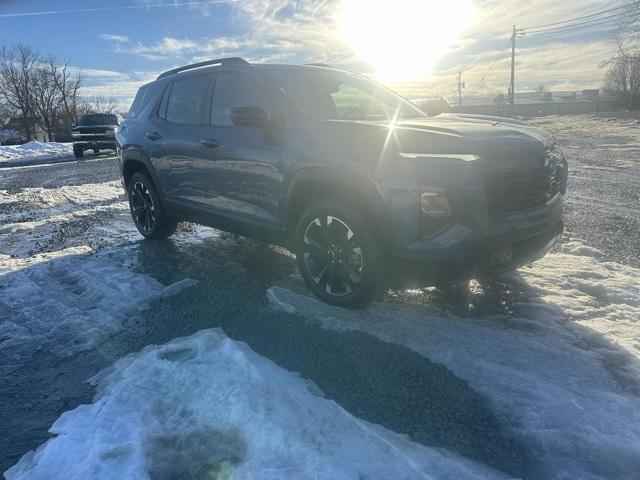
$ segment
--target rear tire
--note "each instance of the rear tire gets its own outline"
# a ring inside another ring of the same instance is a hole
[[[331,200],[324,200],[311,205],[300,217],[297,224],[294,241],[297,262],[302,275],[308,287],[320,299],[329,304],[344,307],[356,307],[365,305],[381,295],[385,287],[386,262],[371,228],[365,218],[359,211]]]
[[[93,149],[94,154],[99,154],[100,150],[98,149]]]
[[[74,145],[73,148],[74,157],[78,159],[83,158],[84,151],[82,147]]]
[[[169,217],[164,211],[154,185],[148,177],[142,173],[137,173],[132,176],[127,185],[127,189],[131,214],[137,229],[145,238],[152,239],[165,239],[171,236],[176,230],[178,222],[173,218]]]

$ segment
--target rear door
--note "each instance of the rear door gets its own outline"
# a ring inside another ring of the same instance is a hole
[[[275,125],[263,126],[239,126],[232,115],[232,111],[238,107],[258,107],[264,111],[270,120],[274,117],[274,103],[254,80],[242,74],[229,72],[216,74],[209,117],[209,125],[203,129],[202,146],[203,179],[208,189],[208,197],[211,207],[224,213],[250,221],[275,225],[279,223],[281,177],[280,162],[281,142],[274,133]]]
[[[201,168],[201,148],[202,130],[207,120],[212,76],[205,73],[181,78],[179,74],[166,88],[156,114],[151,116],[145,135],[146,149],[157,173],[165,198],[186,203],[206,204],[207,185],[205,180],[198,172]]]

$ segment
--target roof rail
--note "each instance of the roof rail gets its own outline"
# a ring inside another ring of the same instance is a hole
[[[159,75],[156,80],[187,70],[198,68],[206,66],[213,65],[238,64],[249,65],[249,62],[239,57],[228,57],[204,61],[180,67],[167,71]]]
[[[309,63],[303,65],[312,66],[329,68],[334,68],[330,65],[325,63]]]

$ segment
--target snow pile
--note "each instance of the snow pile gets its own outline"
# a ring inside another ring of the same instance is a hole
[[[513,305],[516,314],[512,316],[495,315],[472,318],[459,317],[446,310],[407,303],[397,304],[388,302],[377,304],[364,311],[345,311],[279,287],[270,288],[268,297],[274,308],[297,313],[309,320],[339,331],[349,329],[367,332],[387,342],[403,345],[432,360],[443,364],[487,398],[508,429],[528,448],[535,462],[531,478],[635,478],[640,469],[640,377],[638,368],[640,307],[639,271],[616,264],[598,262],[594,257],[561,253],[547,256],[533,266],[511,276],[513,281],[535,291],[533,298]]]
[[[545,257],[536,263],[534,267],[522,270],[522,276],[528,285],[532,286],[536,295],[530,299],[531,305],[551,305],[574,323],[584,327],[578,330],[581,340],[590,345],[595,352],[601,354],[603,362],[613,362],[617,375],[628,375],[629,388],[635,389],[640,395],[640,387],[634,384],[640,382],[640,309],[640,270],[616,263],[595,261],[603,255],[597,250],[573,241],[562,246],[561,252],[568,252]]]
[[[60,143],[52,142],[42,143],[35,141],[31,141],[22,145],[12,146],[0,146],[0,165],[4,164],[9,165],[36,162],[45,158],[50,159],[59,159],[73,156],[72,143]]]
[[[15,359],[32,354],[34,350],[44,349],[56,355],[67,356],[93,347],[123,327],[123,321],[138,310],[145,308],[148,303],[165,295],[172,295],[193,284],[191,280],[184,280],[173,285],[166,287],[151,277],[133,272],[129,261],[112,256],[107,252],[97,255],[87,255],[87,247],[59,251],[53,259],[42,256],[30,266],[0,275],[0,353],[10,355]]]
[[[6,479],[167,478],[295,479],[308,478],[343,479],[503,478],[500,474],[450,453],[432,450],[409,441],[404,437],[353,417],[334,402],[319,396],[317,387],[256,354],[244,344],[230,340],[219,330],[204,330],[189,337],[175,340],[163,346],[153,346],[122,359],[92,379],[97,388],[96,402],[63,414],[49,430],[57,436],[26,456],[5,473]]]

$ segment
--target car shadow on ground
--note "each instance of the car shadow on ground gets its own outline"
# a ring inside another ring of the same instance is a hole
[[[189,335],[204,328],[219,327],[232,339],[245,342],[259,354],[315,383],[327,398],[334,400],[353,415],[409,436],[412,440],[431,447],[444,448],[518,477],[534,479],[535,463],[527,447],[510,432],[485,397],[443,365],[400,345],[383,341],[365,332],[350,330],[336,331],[306,320],[303,314],[283,312],[270,307],[265,295],[267,288],[275,284],[299,291],[304,291],[292,257],[280,249],[223,233],[202,242],[134,242],[127,247],[132,269],[150,275],[166,285],[187,278],[198,280],[196,286],[176,296],[156,301],[146,310],[129,318],[123,329],[94,349],[63,358],[41,348],[19,359],[9,356],[0,347],[0,360],[4,373],[0,379],[0,408],[4,413],[0,421],[0,430],[8,433],[0,441],[0,470],[4,470],[48,438],[47,428],[65,411],[91,401],[92,389],[84,381],[117,359],[150,344],[162,344],[174,338]],[[384,303],[393,307],[394,302],[410,302],[427,312],[423,322],[430,322],[429,309],[457,309],[472,316],[467,301],[474,296],[485,300],[475,302],[484,312],[503,313],[508,311],[510,299],[521,295],[497,284],[487,299],[473,286],[466,290],[458,285],[443,290],[391,293]],[[114,247],[114,255],[123,255],[120,247]],[[2,281],[9,281],[12,273],[8,273]]]

